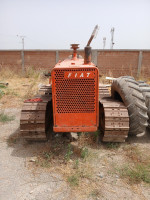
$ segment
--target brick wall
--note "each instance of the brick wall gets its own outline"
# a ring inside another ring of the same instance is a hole
[[[21,57],[21,52],[19,51],[0,51],[0,65],[3,67],[9,67],[9,66],[13,68],[14,67],[20,68],[22,62]]]
[[[99,68],[100,72],[100,73],[111,76],[113,75],[114,77],[127,75],[136,76],[137,74],[138,64],[138,60],[139,52],[137,51],[130,52],[124,51],[101,51],[99,52],[98,53],[98,62],[97,64]]]
[[[142,60],[140,68],[141,68],[141,76],[150,78],[150,50],[93,50],[93,62],[96,63],[99,69],[101,74],[109,76],[118,77],[124,75],[131,75],[136,77],[137,75],[138,68],[139,64],[139,52],[142,51]],[[44,69],[47,71],[51,71],[51,70],[58,60],[62,60],[66,58],[73,53],[72,52],[71,50],[25,50],[24,53],[24,57],[25,67],[31,66],[37,69]],[[0,50],[0,65],[1,67],[5,67],[18,68],[18,70],[21,70],[22,59],[21,55],[21,51],[17,50]],[[84,58],[84,54],[83,50],[79,50],[79,54],[83,56]]]
[[[24,55],[24,59],[25,67],[31,66],[35,68],[48,70],[48,71],[52,69],[56,62],[56,51],[25,51]]]

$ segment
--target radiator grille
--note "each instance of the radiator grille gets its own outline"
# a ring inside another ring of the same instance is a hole
[[[96,104],[95,99],[96,99],[95,94],[95,81],[96,83],[95,78],[88,79],[84,78],[71,79],[67,79],[64,77],[64,73],[69,71],[69,70],[55,70],[55,78],[56,98],[56,107],[57,113],[91,113],[95,112],[96,108]],[[71,72],[94,71],[96,70],[94,69],[84,69],[81,71],[81,69],[79,69],[74,70],[70,70],[70,73]]]

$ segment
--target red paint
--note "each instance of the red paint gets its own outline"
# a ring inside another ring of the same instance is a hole
[[[54,123],[53,130],[56,132],[91,132],[96,131],[99,125],[99,107],[98,94],[99,74],[98,69],[93,63],[85,65],[83,59],[76,58],[74,61],[74,65],[72,65],[72,59],[67,59],[57,64],[52,71],[51,75],[52,79],[52,89],[53,109],[53,113]]]
[[[23,102],[40,102],[44,101],[40,98],[35,98],[33,99],[28,99]]]

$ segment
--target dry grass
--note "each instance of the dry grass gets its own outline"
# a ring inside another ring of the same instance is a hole
[[[120,167],[118,167],[117,166],[116,171],[118,171],[120,176],[125,179],[131,184],[136,183],[136,184],[142,182],[142,181],[146,183],[150,184],[150,154],[149,152],[145,153],[147,151],[141,151],[141,150],[137,145],[135,146],[128,145],[123,148],[126,158],[127,162]]]
[[[129,183],[141,183],[142,181],[146,183],[150,184],[150,162],[147,166],[147,164],[139,163],[137,163],[132,166],[131,165],[127,165],[123,166],[120,170],[119,168],[119,172],[121,176],[121,177],[126,178],[128,179]]]
[[[23,76],[22,73],[16,68],[8,68],[4,67],[6,68],[0,68],[0,82],[4,82],[9,83],[8,87],[6,87],[0,88],[0,103],[1,108],[10,107],[20,107],[25,99],[28,99],[33,97],[37,92],[39,83],[48,84],[48,78],[45,78],[43,75],[43,71],[34,70],[32,67],[28,67],[26,70],[26,72]],[[106,76],[102,76],[101,78],[100,76],[100,83],[107,84],[111,84],[111,81],[107,80],[106,81]],[[112,72],[110,71],[109,70],[108,76],[112,76]],[[140,80],[144,80],[140,77],[139,78]],[[150,83],[150,79],[149,82],[148,81],[146,82]]]
[[[42,147],[35,151],[34,148],[34,154],[35,162],[27,162],[26,166],[35,173],[35,172],[39,172],[38,170],[46,171],[48,173],[59,173],[67,183],[71,190],[72,195],[77,199],[85,199],[89,198],[96,199],[100,199],[103,197],[104,193],[103,189],[100,188],[105,188],[106,192],[112,188],[111,182],[113,179],[113,183],[118,180],[122,186],[125,181],[125,185],[127,183],[129,187],[137,186],[142,181],[147,184],[149,181],[149,169],[147,164],[150,156],[148,153],[146,157],[147,149],[143,147],[141,151],[138,145],[127,144],[123,144],[117,145],[114,143],[104,144],[102,143],[97,145],[96,141],[94,140],[92,134],[82,134],[77,142],[71,143],[68,139],[57,134],[57,137],[53,137],[49,143],[45,143]],[[104,175],[102,178],[98,175],[102,172]],[[76,147],[78,148],[78,152],[74,147],[74,143],[76,143]],[[117,174],[119,178],[115,179]],[[34,143],[29,145],[34,145]],[[128,183],[133,183],[132,185]],[[25,147],[28,149],[28,146]]]
[[[150,153],[149,149],[144,148],[142,149],[137,145],[127,145],[122,149],[125,150],[125,155],[129,161],[130,161],[135,164],[142,163],[140,164],[149,165],[150,163]]]
[[[100,196],[100,187],[97,186],[97,180],[95,180],[95,170],[92,165],[92,161],[97,159],[96,158],[95,153],[93,153],[90,147],[85,145],[87,142],[87,135],[83,135],[82,138],[82,144],[84,145],[79,145],[79,147],[77,143],[77,148],[79,148],[79,153],[76,152],[76,150],[72,144],[73,143],[70,143],[68,139],[63,137],[60,135],[54,138],[53,138],[49,145],[44,147],[46,149],[42,149],[41,153],[36,157],[36,161],[32,163],[30,162],[28,163],[28,167],[34,169],[33,171],[35,171],[39,169],[40,168],[49,172],[53,172],[57,173],[59,172],[64,178],[64,179],[79,198],[79,200],[81,196],[86,198],[88,196]],[[85,141],[83,144],[83,137],[85,136]],[[94,145],[94,141],[93,140],[92,145]]]
[[[48,84],[48,78],[46,78],[43,76],[43,72],[36,71],[32,68],[28,68],[26,71],[26,73],[23,77],[20,71],[16,73],[16,69],[12,70],[9,68],[6,69],[2,68],[0,72],[0,82],[5,82],[10,84],[7,87],[3,88],[1,88],[1,94],[0,103],[2,108],[11,107],[20,107],[25,99],[28,99],[32,97],[36,94],[38,90],[38,86],[40,83],[44,84]]]

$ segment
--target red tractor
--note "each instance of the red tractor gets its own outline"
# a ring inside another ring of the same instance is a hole
[[[20,127],[21,133],[24,138],[28,140],[47,140],[50,136],[53,126],[53,131],[58,133],[75,132],[94,132],[100,129],[103,134],[103,141],[114,142],[124,142],[128,135],[128,134],[132,134],[136,135],[143,132],[148,125],[148,107],[150,104],[148,99],[146,108],[145,100],[141,88],[148,88],[145,83],[139,83],[134,80],[134,78],[128,76],[119,78],[114,81],[111,88],[111,96],[109,91],[105,85],[99,84],[99,69],[91,61],[91,49],[90,44],[96,33],[97,27],[96,26],[85,48],[84,60],[77,54],[78,44],[72,44],[73,53],[71,57],[66,59],[63,61],[56,64],[51,73],[52,83],[42,86],[39,91],[39,94],[32,99],[26,100],[24,103],[21,114]],[[147,99],[149,98],[147,94]]]

